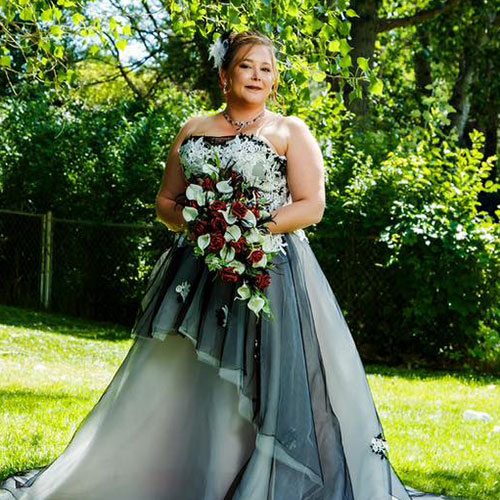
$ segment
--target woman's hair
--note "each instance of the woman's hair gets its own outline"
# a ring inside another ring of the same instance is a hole
[[[228,79],[228,85],[231,89],[232,81],[232,73],[234,68],[246,55],[254,45],[264,45],[270,49],[272,71],[275,78],[272,89],[272,100],[277,101],[277,91],[279,84],[279,73],[277,68],[276,51],[273,41],[265,35],[257,31],[246,31],[239,33],[230,33],[228,37],[229,41],[229,46],[222,62],[221,69],[225,69]],[[241,47],[248,45],[247,49],[242,51],[236,59],[236,55]]]

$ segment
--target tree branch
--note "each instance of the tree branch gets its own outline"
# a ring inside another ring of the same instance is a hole
[[[416,25],[434,18],[452,9],[458,5],[461,0],[450,0],[443,4],[439,7],[418,12],[411,16],[400,18],[391,19],[385,18],[381,18],[377,19],[377,26],[376,31],[379,33],[389,31],[396,28]]]

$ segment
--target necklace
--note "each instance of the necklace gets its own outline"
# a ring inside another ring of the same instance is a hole
[[[254,118],[250,120],[246,121],[239,121],[231,119],[227,113],[227,109],[223,113],[223,115],[228,122],[235,127],[236,127],[237,131],[239,132],[249,125],[255,122],[264,115],[266,109],[264,108],[265,109]]]

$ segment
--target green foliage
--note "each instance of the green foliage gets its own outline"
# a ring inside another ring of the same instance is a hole
[[[99,46],[86,43],[91,37],[98,38],[102,47],[115,46],[117,51],[124,51],[130,34],[130,26],[112,16],[108,20],[109,27],[103,30],[100,19],[87,14],[85,7],[88,1],[59,0],[55,2],[48,0],[0,0],[0,20],[2,28],[0,32],[0,70],[5,74],[8,82],[14,78],[23,81],[44,83],[56,89],[61,89],[63,84],[69,88],[74,82],[74,72],[68,63],[71,59],[68,48],[72,36],[84,45],[88,45],[94,54],[99,52]],[[14,58],[18,64],[11,64]]]
[[[0,105],[0,207],[41,214],[51,209],[56,220],[54,237],[55,259],[53,271],[53,307],[59,311],[126,322],[131,320],[153,263],[167,244],[168,231],[159,222],[150,230],[103,226],[97,222],[134,223],[156,222],[155,203],[170,147],[181,125],[194,110],[201,108],[198,98],[171,90],[164,105],[149,108],[140,102],[126,101],[90,106],[81,101],[59,102],[54,91],[32,88],[26,100],[6,99]],[[15,270],[11,263],[25,260],[15,243],[16,238],[21,238],[29,226],[16,227],[13,217],[2,217],[1,225],[0,273],[15,291],[16,285]],[[91,221],[93,224],[57,222],[61,218]],[[39,240],[33,236],[35,250]],[[37,297],[35,290],[28,298]]]
[[[0,106],[1,127],[0,132],[0,204],[5,208],[42,212],[51,209],[59,216],[123,222],[152,219],[154,215],[153,205],[173,138],[182,124],[200,104],[196,97],[172,90],[164,104],[156,108],[133,101],[124,101],[107,106],[89,106],[78,100],[72,100],[62,105],[54,96],[54,91],[32,88],[32,94],[25,99],[5,99]]]
[[[415,354],[431,359],[443,358],[463,362],[473,357],[477,362],[483,352],[489,368],[498,367],[500,356],[497,323],[493,324],[493,310],[500,301],[500,224],[487,213],[478,210],[478,193],[483,192],[496,192],[500,186],[492,181],[484,182],[493,167],[494,156],[485,160],[481,151],[485,137],[476,131],[470,134],[471,148],[460,147],[456,135],[444,136],[441,130],[447,123],[448,106],[442,105],[439,92],[425,102],[427,107],[424,113],[416,115],[393,149],[392,138],[379,133],[377,146],[367,144],[376,132],[366,132],[362,137],[334,138],[335,144],[350,143],[350,147],[336,149],[329,160],[328,213],[315,237],[321,258],[325,260],[330,277],[342,276],[342,260],[349,256],[353,267],[359,266],[354,284],[363,301],[363,312],[352,320],[362,342],[383,346],[392,355],[394,351]],[[377,158],[366,152],[378,148]],[[350,301],[357,299],[346,293],[345,298]],[[490,347],[496,351],[485,355]]]

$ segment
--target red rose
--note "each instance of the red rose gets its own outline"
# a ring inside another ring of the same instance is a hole
[[[228,225],[228,224],[225,220],[223,215],[220,213],[215,213],[210,221],[210,225],[213,231],[221,230],[225,231]]]
[[[251,264],[253,264],[259,262],[263,257],[265,253],[264,252],[262,249],[259,249],[252,251],[250,255],[249,256],[249,260]]]
[[[199,208],[198,202],[197,204],[196,200],[187,200],[184,206],[193,207],[197,209]]]
[[[234,170],[231,170],[230,175],[233,186],[234,185],[238,183],[239,183],[242,178],[242,175],[238,172]]]
[[[230,242],[230,246],[234,249],[236,254],[240,254],[242,252],[246,249],[247,243],[246,239],[242,236],[240,236],[240,238],[236,241],[232,241]]]
[[[253,207],[251,210],[254,214],[257,219],[260,217],[260,212],[258,208],[257,207]]]
[[[210,204],[210,210],[213,212],[217,212],[220,210],[226,210],[226,202],[218,200],[215,201]]]
[[[239,219],[243,219],[248,210],[246,206],[242,203],[238,201],[237,202],[233,202],[232,207],[232,211],[235,216]]]
[[[220,251],[223,247],[225,243],[225,240],[222,234],[223,233],[218,232],[217,233],[213,233],[211,236],[210,244],[208,248],[210,253],[211,252],[216,252]]]
[[[201,185],[205,190],[209,190],[213,191],[214,189],[214,184],[213,180],[209,177],[206,177],[203,181]]]
[[[240,277],[240,275],[233,270],[235,269],[228,267],[223,267],[219,272],[220,275],[223,281],[229,283],[235,283],[239,281]]]
[[[261,273],[254,277],[254,279],[255,285],[261,290],[265,289],[271,282],[271,278],[269,274],[267,273]]]
[[[199,220],[194,227],[192,232],[195,237],[196,238],[197,238],[202,235],[207,233],[209,230],[209,225],[208,221],[204,220]]]

